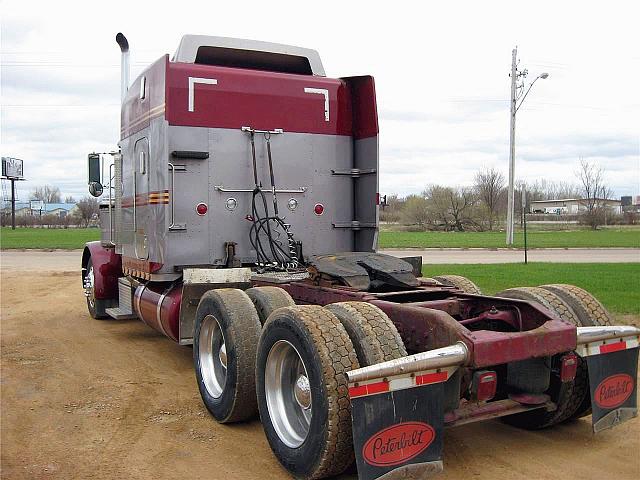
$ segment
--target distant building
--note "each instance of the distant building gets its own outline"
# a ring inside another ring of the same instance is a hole
[[[31,209],[32,204],[28,202],[16,202],[15,209],[16,217],[29,216],[36,216],[53,215],[63,219],[68,215],[72,215],[77,212],[78,208],[75,203],[44,203],[42,209]],[[4,202],[1,212],[2,216],[11,214],[11,202]]]
[[[587,203],[585,199],[563,199],[549,200],[531,201],[530,213],[555,214],[570,214],[574,215],[579,214],[587,210]],[[622,204],[621,200],[609,199],[598,199],[599,204],[608,207],[613,214],[622,214]]]

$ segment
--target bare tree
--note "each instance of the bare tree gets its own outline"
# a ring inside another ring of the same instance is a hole
[[[447,230],[465,231],[468,226],[478,226],[473,217],[473,211],[476,200],[473,190],[469,188],[462,187],[458,188],[446,187],[435,185],[428,188],[424,193],[428,200],[432,217],[434,221],[442,226]]]
[[[581,198],[581,190],[579,186],[572,182],[560,181],[556,182],[545,179],[539,179],[532,183],[525,184],[526,189],[532,200],[551,200],[575,198]]]
[[[60,190],[58,187],[47,185],[36,187],[31,193],[30,198],[33,200],[38,200],[42,201],[46,203],[61,203],[61,195]]]
[[[478,198],[486,211],[486,217],[489,230],[493,229],[494,223],[499,214],[500,207],[502,206],[501,197],[503,197],[505,192],[504,190],[505,180],[503,174],[492,168],[482,170],[476,173],[475,178],[475,187]]]
[[[576,172],[576,177],[580,180],[582,202],[586,209],[583,215],[584,222],[594,229],[606,222],[606,208],[605,200],[613,194],[605,182],[603,168],[594,162],[590,162],[581,158],[580,161],[580,167]]]
[[[65,197],[65,203],[76,203],[76,201],[74,197],[70,195]]]
[[[94,217],[98,215],[99,211],[99,206],[98,202],[95,198],[91,197],[85,197],[77,203],[78,212],[77,215],[86,228],[89,224]]]
[[[423,228],[430,222],[429,206],[427,201],[423,196],[415,195],[410,195],[405,199],[402,214],[403,221],[408,224],[417,225]]]

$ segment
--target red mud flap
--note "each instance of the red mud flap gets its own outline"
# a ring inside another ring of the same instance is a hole
[[[349,392],[352,409],[353,438],[359,479],[363,480],[400,478],[409,479],[426,478],[443,470],[442,458],[444,418],[444,383],[466,359],[467,351],[463,343],[359,369],[348,373],[350,384]]]
[[[621,423],[637,416],[637,386],[639,339],[640,330],[630,327],[586,327],[578,329],[578,344],[577,351],[587,362],[589,374],[592,414],[592,423],[594,433],[616,426]],[[597,328],[621,329],[616,336],[610,335],[604,339],[602,329],[600,339],[596,339]],[[592,329],[587,331],[587,342],[581,344],[581,330]]]

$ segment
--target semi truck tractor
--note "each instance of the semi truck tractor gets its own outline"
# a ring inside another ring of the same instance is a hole
[[[87,243],[82,254],[82,281],[90,317],[103,320],[137,318],[175,342],[193,349],[195,384],[209,413],[219,423],[245,422],[259,417],[267,439],[280,464],[296,478],[315,479],[356,471],[359,478],[425,478],[443,470],[443,429],[499,416],[506,423],[523,429],[543,429],[590,414],[594,433],[637,416],[638,328],[612,325],[612,317],[598,300],[579,287],[561,284],[514,288],[487,297],[468,278],[452,275],[423,278],[421,257],[397,258],[377,252],[379,196],[379,132],[374,79],[370,76],[328,78],[316,50],[258,41],[185,34],[173,56],[163,55],[129,82],[129,42],[120,32],[116,38],[122,57],[120,140],[112,152],[88,154],[88,190],[100,199],[101,241]]]

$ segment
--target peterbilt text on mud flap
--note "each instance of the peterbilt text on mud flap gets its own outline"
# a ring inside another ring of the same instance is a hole
[[[378,128],[375,86],[372,76],[327,78],[317,51],[292,46],[227,38],[185,35],[173,57],[162,56],[128,85],[128,40],[118,33],[122,57],[122,110],[119,148],[107,155],[89,155],[90,193],[107,199],[100,204],[101,241],[86,244],[82,257],[82,280],[92,318],[137,318],[181,345],[192,345],[196,382],[204,405],[219,423],[233,423],[260,417],[269,445],[285,469],[298,478],[322,478],[340,474],[356,464],[360,478],[427,476],[442,469],[443,428],[495,417],[520,428],[545,428],[592,413],[595,432],[636,416],[637,341],[640,329],[612,326],[609,314],[593,296],[578,287],[558,284],[508,289],[492,297],[483,295],[470,280],[456,275],[423,278],[421,257],[400,259],[376,253],[378,229]]]

